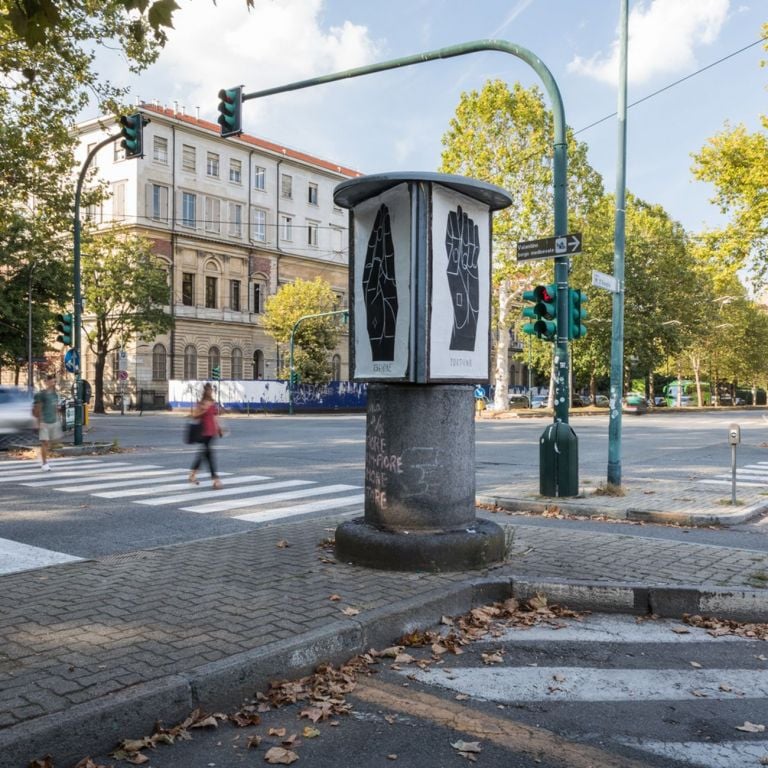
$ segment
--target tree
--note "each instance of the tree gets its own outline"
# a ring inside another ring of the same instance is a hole
[[[104,413],[104,369],[108,355],[136,338],[149,337],[168,331],[174,321],[165,308],[170,305],[170,291],[167,273],[159,259],[153,254],[151,242],[147,239],[111,230],[84,238],[82,252],[82,276],[85,313],[83,320],[88,345],[95,355],[94,412]]]
[[[341,331],[340,314],[306,320],[295,326],[298,320],[304,316],[339,310],[337,297],[326,280],[318,277],[313,281],[305,281],[298,279],[292,284],[283,286],[278,292],[267,300],[264,322],[265,329],[278,343],[289,344],[293,333],[294,357],[294,367],[304,382],[317,384],[329,382],[332,374],[329,354],[337,345]],[[291,372],[285,362],[278,374],[282,378],[289,378]]]
[[[504,188],[513,198],[512,206],[494,215],[494,263],[493,282],[496,361],[494,378],[497,408],[507,408],[509,329],[516,319],[511,306],[519,304],[522,290],[537,282],[551,282],[551,263],[516,264],[515,255],[516,242],[553,233],[552,170],[553,118],[538,87],[526,88],[516,82],[510,90],[503,81],[488,81],[481,90],[462,94],[448,130],[444,135],[441,171],[460,174],[492,183]],[[576,142],[570,129],[567,133],[569,213],[577,220],[584,220],[593,206],[602,197],[602,179],[588,164],[586,145]]]

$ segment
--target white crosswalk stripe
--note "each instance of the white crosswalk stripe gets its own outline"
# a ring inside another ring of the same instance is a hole
[[[71,495],[86,494],[98,499],[123,500],[127,503],[153,507],[175,507],[182,511],[204,514],[240,511],[233,519],[255,523],[335,510],[344,510],[364,504],[363,493],[349,493],[362,490],[359,486],[340,484],[322,485],[313,480],[296,478],[280,479],[258,474],[221,473],[223,488],[212,489],[208,472],[198,474],[200,485],[191,485],[188,480],[188,469],[163,467],[157,464],[135,463],[125,460],[69,458],[51,460],[52,472],[44,472],[37,462],[20,460],[0,461],[0,484],[17,484],[31,490],[50,491]]]

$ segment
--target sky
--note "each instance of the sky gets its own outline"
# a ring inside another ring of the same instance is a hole
[[[243,84],[245,93],[484,38],[510,41],[531,51],[551,70],[563,97],[566,121],[589,148],[589,161],[602,175],[607,192],[615,191],[618,156],[618,125],[615,117],[593,124],[617,111],[619,0],[263,0],[256,0],[250,13],[242,0],[180,0],[172,31],[158,62],[138,77],[127,77],[123,62],[102,52],[99,59],[102,74],[131,89],[131,98],[183,106],[190,115],[198,106],[202,117],[215,121],[219,88]],[[691,177],[691,156],[728,125],[745,124],[750,132],[760,129],[760,115],[768,114],[768,69],[759,66],[768,56],[761,43],[733,56],[735,52],[759,40],[768,17],[767,0],[630,0],[628,103],[644,100],[628,110],[626,188],[648,202],[660,204],[692,233],[719,226],[725,219],[710,201],[714,189]],[[516,57],[498,52],[481,52],[244,102],[243,119],[245,131],[367,173],[436,170],[440,163],[441,141],[463,91],[479,90],[489,78],[543,87],[534,69]],[[730,58],[656,95],[651,94],[725,57]]]

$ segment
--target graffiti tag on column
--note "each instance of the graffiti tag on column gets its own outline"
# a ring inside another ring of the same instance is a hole
[[[453,307],[454,321],[450,345],[450,350],[474,351],[475,347],[479,309],[479,273],[478,260],[480,247],[478,227],[458,205],[457,210],[449,213],[446,228],[445,242],[448,264],[446,270]],[[451,365],[462,365],[451,358]]]
[[[394,361],[395,333],[398,310],[397,285],[395,270],[395,256],[389,211],[386,205],[382,204],[378,210],[368,244],[362,278],[362,284],[364,293],[368,333],[373,361]]]
[[[387,486],[392,475],[403,474],[402,455],[389,451],[384,433],[384,424],[380,406],[376,404],[370,409],[367,434],[366,471],[365,493],[368,499],[381,508],[387,508]]]

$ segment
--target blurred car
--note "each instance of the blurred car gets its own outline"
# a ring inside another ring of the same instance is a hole
[[[532,406],[527,395],[509,392],[509,409],[515,409],[528,408]]]
[[[622,411],[629,413],[636,413],[638,414],[647,413],[648,409],[648,402],[642,393],[630,392],[622,399]]]
[[[608,396],[599,394],[598,393],[595,397],[594,405],[597,407],[609,407],[610,403]]]
[[[546,408],[548,405],[548,395],[534,395],[531,401],[531,408]]]
[[[580,395],[574,394],[572,397],[572,407],[586,407],[588,404],[587,400]]]
[[[6,449],[13,444],[29,444],[35,440],[37,432],[35,419],[32,414],[32,398],[26,390],[20,388],[0,386],[0,449]]]
[[[658,396],[654,396],[654,407],[665,407],[668,405],[666,397],[656,395]]]

